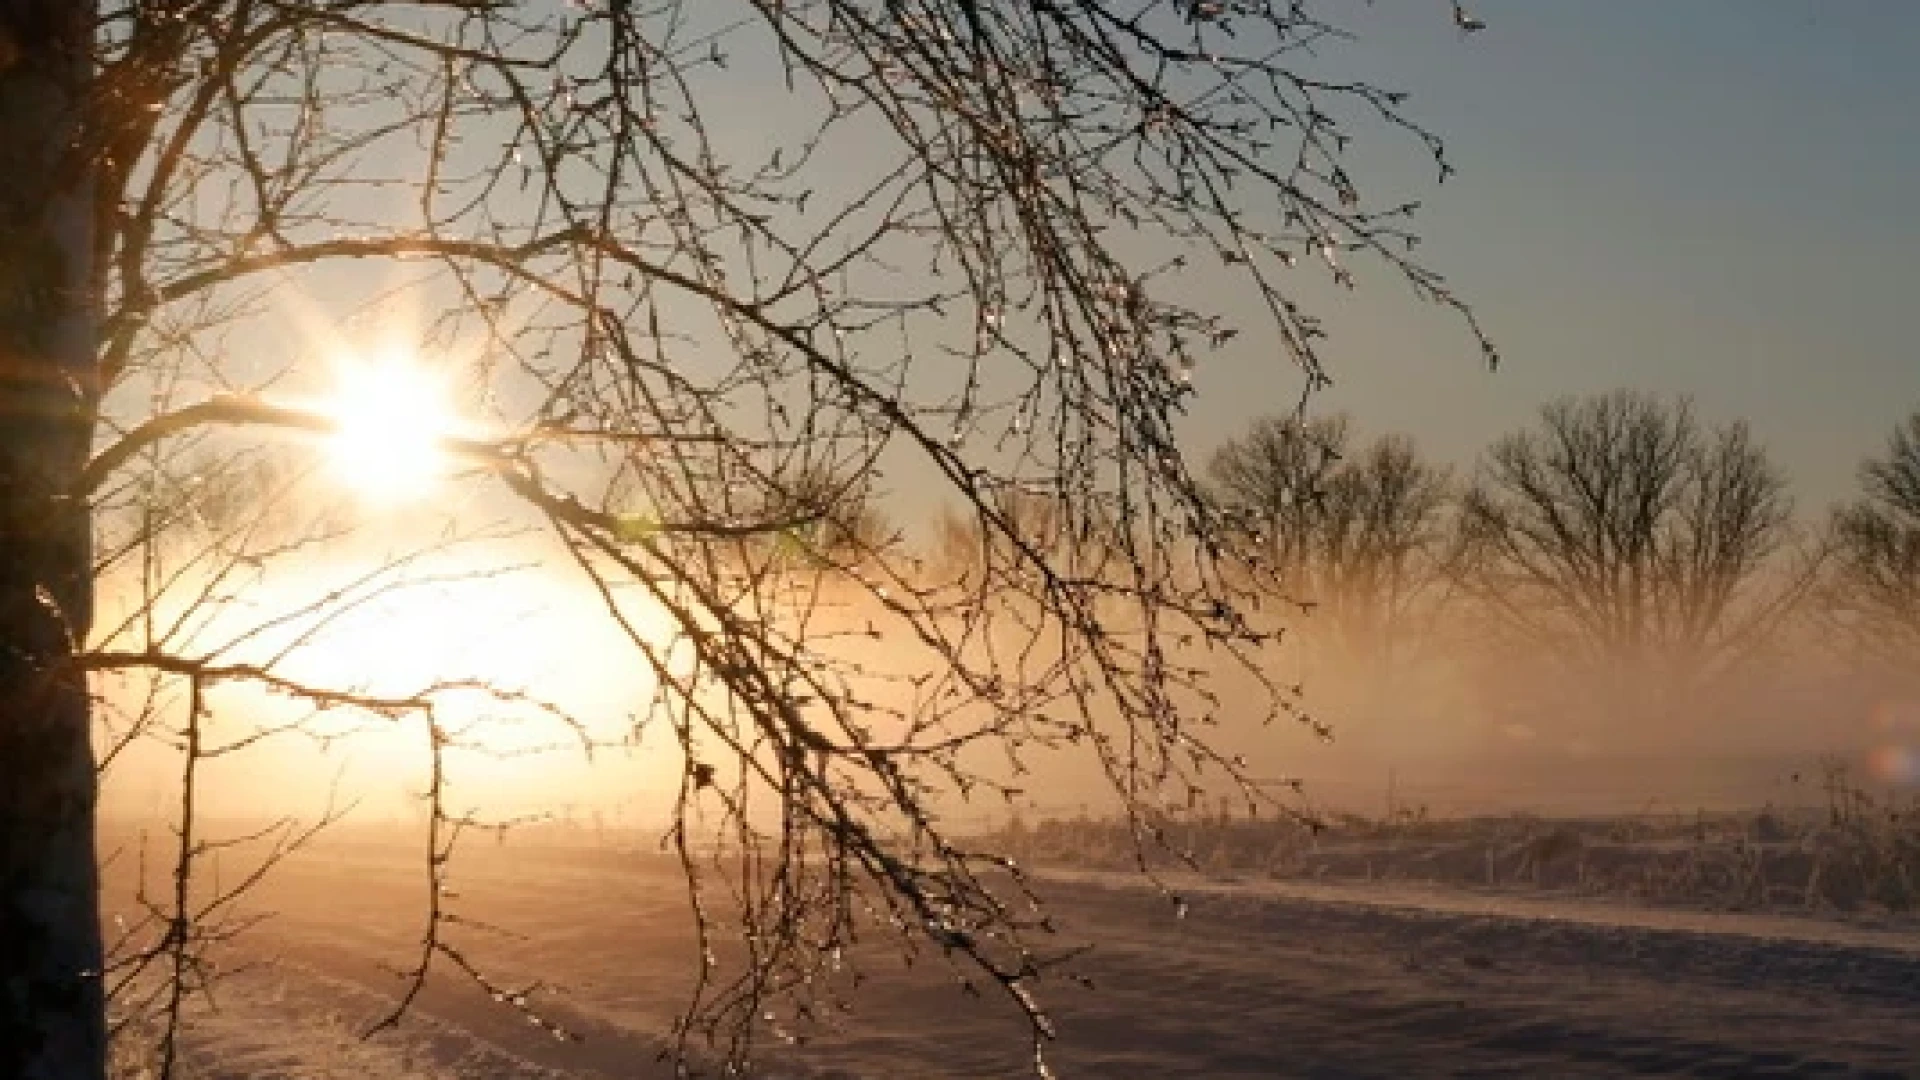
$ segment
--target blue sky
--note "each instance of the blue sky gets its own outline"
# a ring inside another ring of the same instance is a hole
[[[1378,269],[1357,297],[1332,311],[1335,386],[1316,406],[1354,411],[1364,430],[1409,432],[1438,457],[1465,465],[1491,437],[1525,423],[1546,399],[1622,385],[1693,394],[1708,419],[1747,418],[1791,474],[1803,506],[1814,511],[1848,490],[1859,458],[1878,449],[1895,422],[1920,405],[1920,352],[1908,329],[1920,297],[1920,205],[1920,4],[1899,0],[1472,0],[1490,29],[1465,40],[1452,28],[1447,0],[1380,0],[1324,9],[1361,37],[1325,59],[1412,93],[1411,113],[1444,137],[1459,175],[1436,189],[1428,166],[1412,154],[1384,158],[1372,175],[1425,200],[1423,256],[1475,304],[1505,355],[1499,374],[1485,373],[1469,336],[1439,310],[1420,307]],[[1295,387],[1247,372],[1267,365],[1231,362],[1201,384],[1192,448],[1201,451],[1264,409],[1285,407]]]

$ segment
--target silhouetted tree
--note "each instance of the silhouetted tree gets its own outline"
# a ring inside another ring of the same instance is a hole
[[[1302,418],[1293,415],[1268,417],[1256,421],[1248,433],[1219,447],[1207,466],[1226,513],[1242,523],[1243,539],[1249,540],[1275,585],[1282,589],[1314,592],[1327,516],[1326,495],[1332,479],[1349,450],[1352,423],[1343,413]]]
[[[992,594],[1005,588],[1008,577],[1024,580],[1023,589],[1040,583],[1034,575],[1045,575],[1035,564],[1043,560],[1054,564],[1051,571],[1090,583],[1100,581],[1109,568],[1121,574],[1122,553],[1129,542],[1145,542],[1139,538],[1121,538],[1122,524],[1093,505],[1074,506],[1029,484],[1011,483],[998,486],[982,504],[970,507],[967,516],[945,507],[935,522],[930,554],[937,573],[979,593]]]
[[[1198,359],[1242,329],[1175,297],[1170,275],[1218,263],[1210,298],[1241,288],[1269,314],[1264,331],[1317,383],[1323,327],[1296,298],[1300,262],[1345,286],[1383,269],[1478,326],[1437,275],[1410,260],[1409,205],[1378,205],[1345,164],[1357,128],[1376,123],[1441,148],[1401,112],[1401,94],[1287,66],[1335,35],[1304,3],[982,4],[972,0],[505,4],[490,0],[0,0],[0,738],[0,1074],[41,1080],[101,1074],[103,979],[117,995],[162,972],[156,1007],[171,1034],[213,939],[193,870],[220,842],[200,819],[201,762],[294,729],[297,720],[222,742],[218,689],[244,688],[414,735],[430,765],[424,845],[431,884],[408,1001],[433,969],[487,979],[462,951],[441,876],[469,814],[446,802],[446,777],[468,736],[449,703],[484,692],[578,732],[582,719],[540,698],[431,671],[400,692],[325,679],[300,661],[356,613],[456,575],[485,581],[526,560],[579,575],[660,689],[641,718],[673,733],[682,767],[669,837],[691,885],[699,933],[736,930],[747,951],[729,968],[706,948],[678,1048],[704,1038],[737,1063],[772,1010],[803,1011],[866,915],[993,985],[1048,1034],[1030,985],[1049,960],[1017,874],[946,832],[935,806],[1009,788],[976,762],[1067,744],[1094,755],[1131,812],[1209,779],[1245,779],[1190,720],[1214,705],[1183,641],[1260,673],[1268,633],[1248,623],[1217,562],[1221,524],[1173,438]],[[462,391],[466,431],[420,432],[459,464],[417,535],[380,531],[340,509],[311,468],[252,488],[260,513],[156,511],[157,492],[184,508],[250,446],[339,437],[342,419],[308,398],[332,353],[392,339],[435,357]],[[87,680],[146,679],[171,706],[142,714],[181,764],[174,873],[118,959],[103,965],[97,918]],[[882,455],[1008,542],[989,590],[926,586],[904,553],[835,518],[842,494],[871,492]],[[871,549],[836,575],[831,603],[857,612],[915,673],[911,692],[873,694],[871,669],[822,642],[814,561],[739,557],[816,524]],[[995,500],[1021,484],[1049,492],[1058,540],[1027,543]],[[1000,638],[1055,643],[1046,666],[1010,669]],[[339,582],[312,569],[329,558],[354,568]]]
[[[90,450],[98,391],[92,285],[98,278],[95,212],[85,170],[70,152],[85,124],[92,25],[87,5],[53,0],[0,3],[0,1074],[32,1080],[99,1076],[106,1038],[94,833],[95,790],[86,680],[74,663],[92,628],[91,540],[84,499],[75,482]]]
[[[1845,614],[1836,620],[1834,641],[1859,654],[1910,672],[1920,657],[1920,411],[1894,430],[1883,455],[1864,462],[1859,470],[1860,495],[1835,510],[1830,525],[1831,564],[1823,584],[1823,606],[1829,616]]]
[[[1743,423],[1703,429],[1689,400],[1622,390],[1599,396],[1560,399],[1545,407],[1535,428],[1504,437],[1487,452],[1462,505],[1457,571],[1462,587],[1501,632],[1507,645],[1541,651],[1565,671],[1598,676],[1631,690],[1632,707],[1651,707],[1728,669],[1762,643],[1807,583],[1805,569],[1769,576],[1769,562],[1789,541],[1791,510],[1783,478]]]
[[[1224,513],[1237,524],[1260,585],[1325,613],[1317,637],[1362,662],[1371,678],[1387,674],[1398,651],[1424,629],[1441,576],[1451,481],[1446,470],[1421,459],[1413,443],[1402,436],[1384,436],[1354,451],[1349,417],[1339,414],[1300,419],[1291,416],[1262,418],[1247,434],[1222,445],[1208,465]]]

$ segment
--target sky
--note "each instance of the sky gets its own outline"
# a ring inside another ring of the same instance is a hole
[[[1408,114],[1445,139],[1456,176],[1441,186],[1418,144],[1375,125],[1352,128],[1360,138],[1354,169],[1373,206],[1422,200],[1420,257],[1473,305],[1504,358],[1497,374],[1486,371],[1471,335],[1452,313],[1419,302],[1381,267],[1359,266],[1362,290],[1348,298],[1301,269],[1302,295],[1334,333],[1325,355],[1336,384],[1314,406],[1352,412],[1362,433],[1406,432],[1435,457],[1465,470],[1492,439],[1526,424],[1553,397],[1623,387],[1692,394],[1706,420],[1747,419],[1786,470],[1809,517],[1850,492],[1857,466],[1920,401],[1920,353],[1908,341],[1904,306],[1917,281],[1908,254],[1920,247],[1920,211],[1908,203],[1920,175],[1920,5],[1906,0],[1469,0],[1487,30],[1468,36],[1454,28],[1449,0],[1322,0],[1312,9],[1355,35],[1311,60],[1325,71],[1409,92]],[[1243,298],[1226,311],[1243,331],[1202,373],[1184,435],[1195,463],[1258,416],[1293,406],[1301,377],[1280,359],[1266,316]],[[786,89],[774,70],[741,62],[714,85],[711,109],[745,154],[777,141]],[[903,489],[906,518],[925,510]]]
[[[1303,292],[1334,333],[1325,355],[1337,384],[1314,407],[1351,411],[1361,432],[1407,432],[1436,457],[1464,468],[1497,436],[1526,424],[1553,397],[1623,387],[1692,394],[1708,420],[1748,419],[1785,468],[1809,517],[1850,490],[1855,469],[1903,416],[1920,407],[1920,358],[1906,334],[1920,216],[1906,201],[1920,183],[1920,3],[1891,0],[1470,0],[1489,28],[1468,38],[1454,29],[1448,0],[1323,0],[1319,8],[1358,35],[1312,62],[1411,93],[1410,114],[1446,139],[1457,177],[1436,188],[1432,162],[1385,130],[1369,131],[1355,171],[1375,206],[1421,198],[1422,254],[1476,310],[1504,357],[1499,372],[1487,372],[1471,334],[1449,311],[1421,304],[1381,268],[1357,264],[1362,290],[1347,297],[1302,274]],[[1300,388],[1257,311],[1231,312],[1244,332],[1202,366],[1185,434],[1197,458],[1262,414],[1290,408]],[[780,122],[778,79],[732,69],[714,106],[746,146],[763,145]],[[325,321],[321,296],[366,272],[357,267],[304,279],[314,292],[297,300],[293,329]],[[563,665],[610,666],[601,653],[569,640],[569,655],[550,659],[578,684],[596,676]],[[389,653],[428,633],[398,620],[362,647]],[[470,648],[464,659],[494,663]]]
[[[1920,228],[1920,40],[1920,4],[1890,0],[1473,0],[1468,6],[1489,28],[1463,39],[1444,0],[1379,0],[1322,9],[1359,37],[1327,60],[1411,93],[1410,113],[1445,139],[1457,176],[1435,187],[1431,166],[1413,154],[1387,159],[1370,175],[1423,200],[1421,255],[1473,304],[1504,356],[1499,372],[1487,373],[1471,337],[1448,313],[1419,304],[1379,269],[1330,313],[1332,389],[1314,407],[1351,410],[1364,432],[1405,431],[1441,460],[1467,465],[1493,437],[1523,425],[1552,397],[1624,386],[1691,394],[1707,420],[1747,419],[1788,472],[1803,509],[1815,513],[1850,490],[1859,459],[1878,451],[1897,421],[1920,406],[1920,352],[1909,336]],[[1204,380],[1188,433],[1201,453],[1260,413],[1291,405],[1298,384],[1255,360],[1259,334],[1235,341],[1241,353]]]

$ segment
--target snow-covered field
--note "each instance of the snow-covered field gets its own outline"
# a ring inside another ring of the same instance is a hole
[[[1066,940],[1096,944],[1073,968],[1092,984],[1052,979],[1041,990],[1061,1028],[1049,1058],[1064,1077],[1394,1077],[1453,1076],[1920,1077],[1920,925],[1884,916],[1873,922],[1651,907],[1612,900],[1391,882],[1341,884],[1177,878],[1187,914],[1127,873],[1058,869],[1040,875]],[[583,1036],[563,1042],[449,969],[436,978],[398,1029],[362,1040],[366,1024],[391,1006],[403,983],[387,969],[412,962],[424,887],[417,860],[394,848],[307,853],[282,867],[255,903],[276,916],[245,934],[228,958],[253,964],[225,977],[211,1002],[196,1006],[186,1041],[190,1077],[670,1077],[655,1055],[686,989],[692,951],[674,865],[653,855],[519,853],[511,846],[456,863],[457,913],[505,932],[470,925],[454,930],[463,950],[503,984],[539,980],[531,1007]],[[851,998],[856,1011],[794,1045],[771,1044],[763,1077],[991,1077],[1024,1075],[1031,1066],[1023,1024],[1002,1001],[966,996],[938,959],[903,968],[896,955],[876,947]]]

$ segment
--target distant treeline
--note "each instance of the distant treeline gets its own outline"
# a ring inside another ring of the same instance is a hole
[[[1781,671],[1898,684],[1920,670],[1920,410],[1898,427],[1877,453],[1865,446],[1856,491],[1822,514],[1795,508],[1784,471],[1743,422],[1709,425],[1687,398],[1623,390],[1551,402],[1528,427],[1497,438],[1465,475],[1425,458],[1411,439],[1394,434],[1363,441],[1348,416],[1285,414],[1259,419],[1207,461],[1210,537],[1225,538],[1212,563],[1239,588],[1287,612],[1303,677],[1340,712],[1424,709],[1468,697],[1474,716],[1533,729],[1568,716],[1574,729],[1691,717],[1764,692],[1778,705]],[[1068,548],[1097,575],[1101,532],[1116,550],[1137,543],[1124,517],[1037,490],[1009,488],[992,508],[1005,527],[950,516],[938,523],[926,562],[936,574],[984,577],[1017,571],[1024,561],[996,547]],[[845,554],[904,542],[866,493],[815,478],[795,490],[830,505],[815,536]]]

